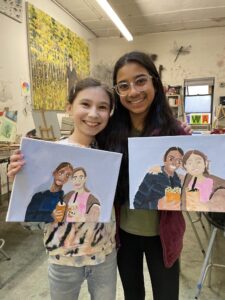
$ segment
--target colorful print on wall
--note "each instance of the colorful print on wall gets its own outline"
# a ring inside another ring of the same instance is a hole
[[[225,149],[225,135],[201,135],[199,136],[154,137],[146,138],[129,138],[129,145],[130,208],[141,209],[164,210],[174,210],[214,212],[225,212],[225,161],[224,157]]]
[[[85,40],[81,38],[75,33],[58,22],[55,19],[28,3],[27,8],[28,46],[30,59],[31,81],[32,100],[34,109],[55,110],[64,111],[67,98],[72,88],[76,85],[76,81],[89,75],[90,64],[89,51],[88,46]]]
[[[25,96],[30,96],[30,84],[28,82],[24,81],[22,81],[21,84],[21,92],[22,96],[27,97]]]
[[[190,113],[192,114],[187,114],[186,116],[186,120],[188,124],[195,125],[199,125],[210,124],[211,122],[211,114],[209,113]]]

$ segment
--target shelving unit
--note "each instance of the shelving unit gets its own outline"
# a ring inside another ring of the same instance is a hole
[[[172,110],[174,117],[178,119],[183,121],[184,119],[184,111],[182,93],[182,87],[180,86],[168,86],[168,90],[166,94],[167,99],[170,106]]]
[[[194,130],[201,131],[210,131],[211,129],[211,125],[209,124],[198,124],[194,125],[196,124],[191,124],[191,128]]]

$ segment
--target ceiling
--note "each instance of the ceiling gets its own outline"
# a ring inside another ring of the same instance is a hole
[[[141,0],[107,0],[111,5],[133,36],[143,35],[149,33],[153,33],[184,30],[203,28],[225,26],[225,0]],[[121,34],[112,22],[99,6],[95,0],[51,0],[66,10],[85,27],[97,37],[117,37]]]

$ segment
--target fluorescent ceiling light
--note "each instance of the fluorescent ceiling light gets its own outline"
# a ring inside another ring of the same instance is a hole
[[[128,41],[132,41],[133,39],[132,35],[131,34],[125,26],[118,16],[112,8],[108,2],[109,1],[103,0],[96,0],[98,3],[109,17],[113,22],[122,34]]]

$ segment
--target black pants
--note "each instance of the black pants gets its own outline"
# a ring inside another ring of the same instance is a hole
[[[120,229],[120,238],[121,246],[118,252],[118,267],[124,291],[125,300],[141,300],[145,299],[145,293],[143,269],[143,256],[145,255],[152,285],[154,300],[178,300],[179,296],[179,264],[178,259],[171,268],[165,268],[163,260],[163,256],[161,242],[159,236],[151,237],[147,237],[130,234]]]

